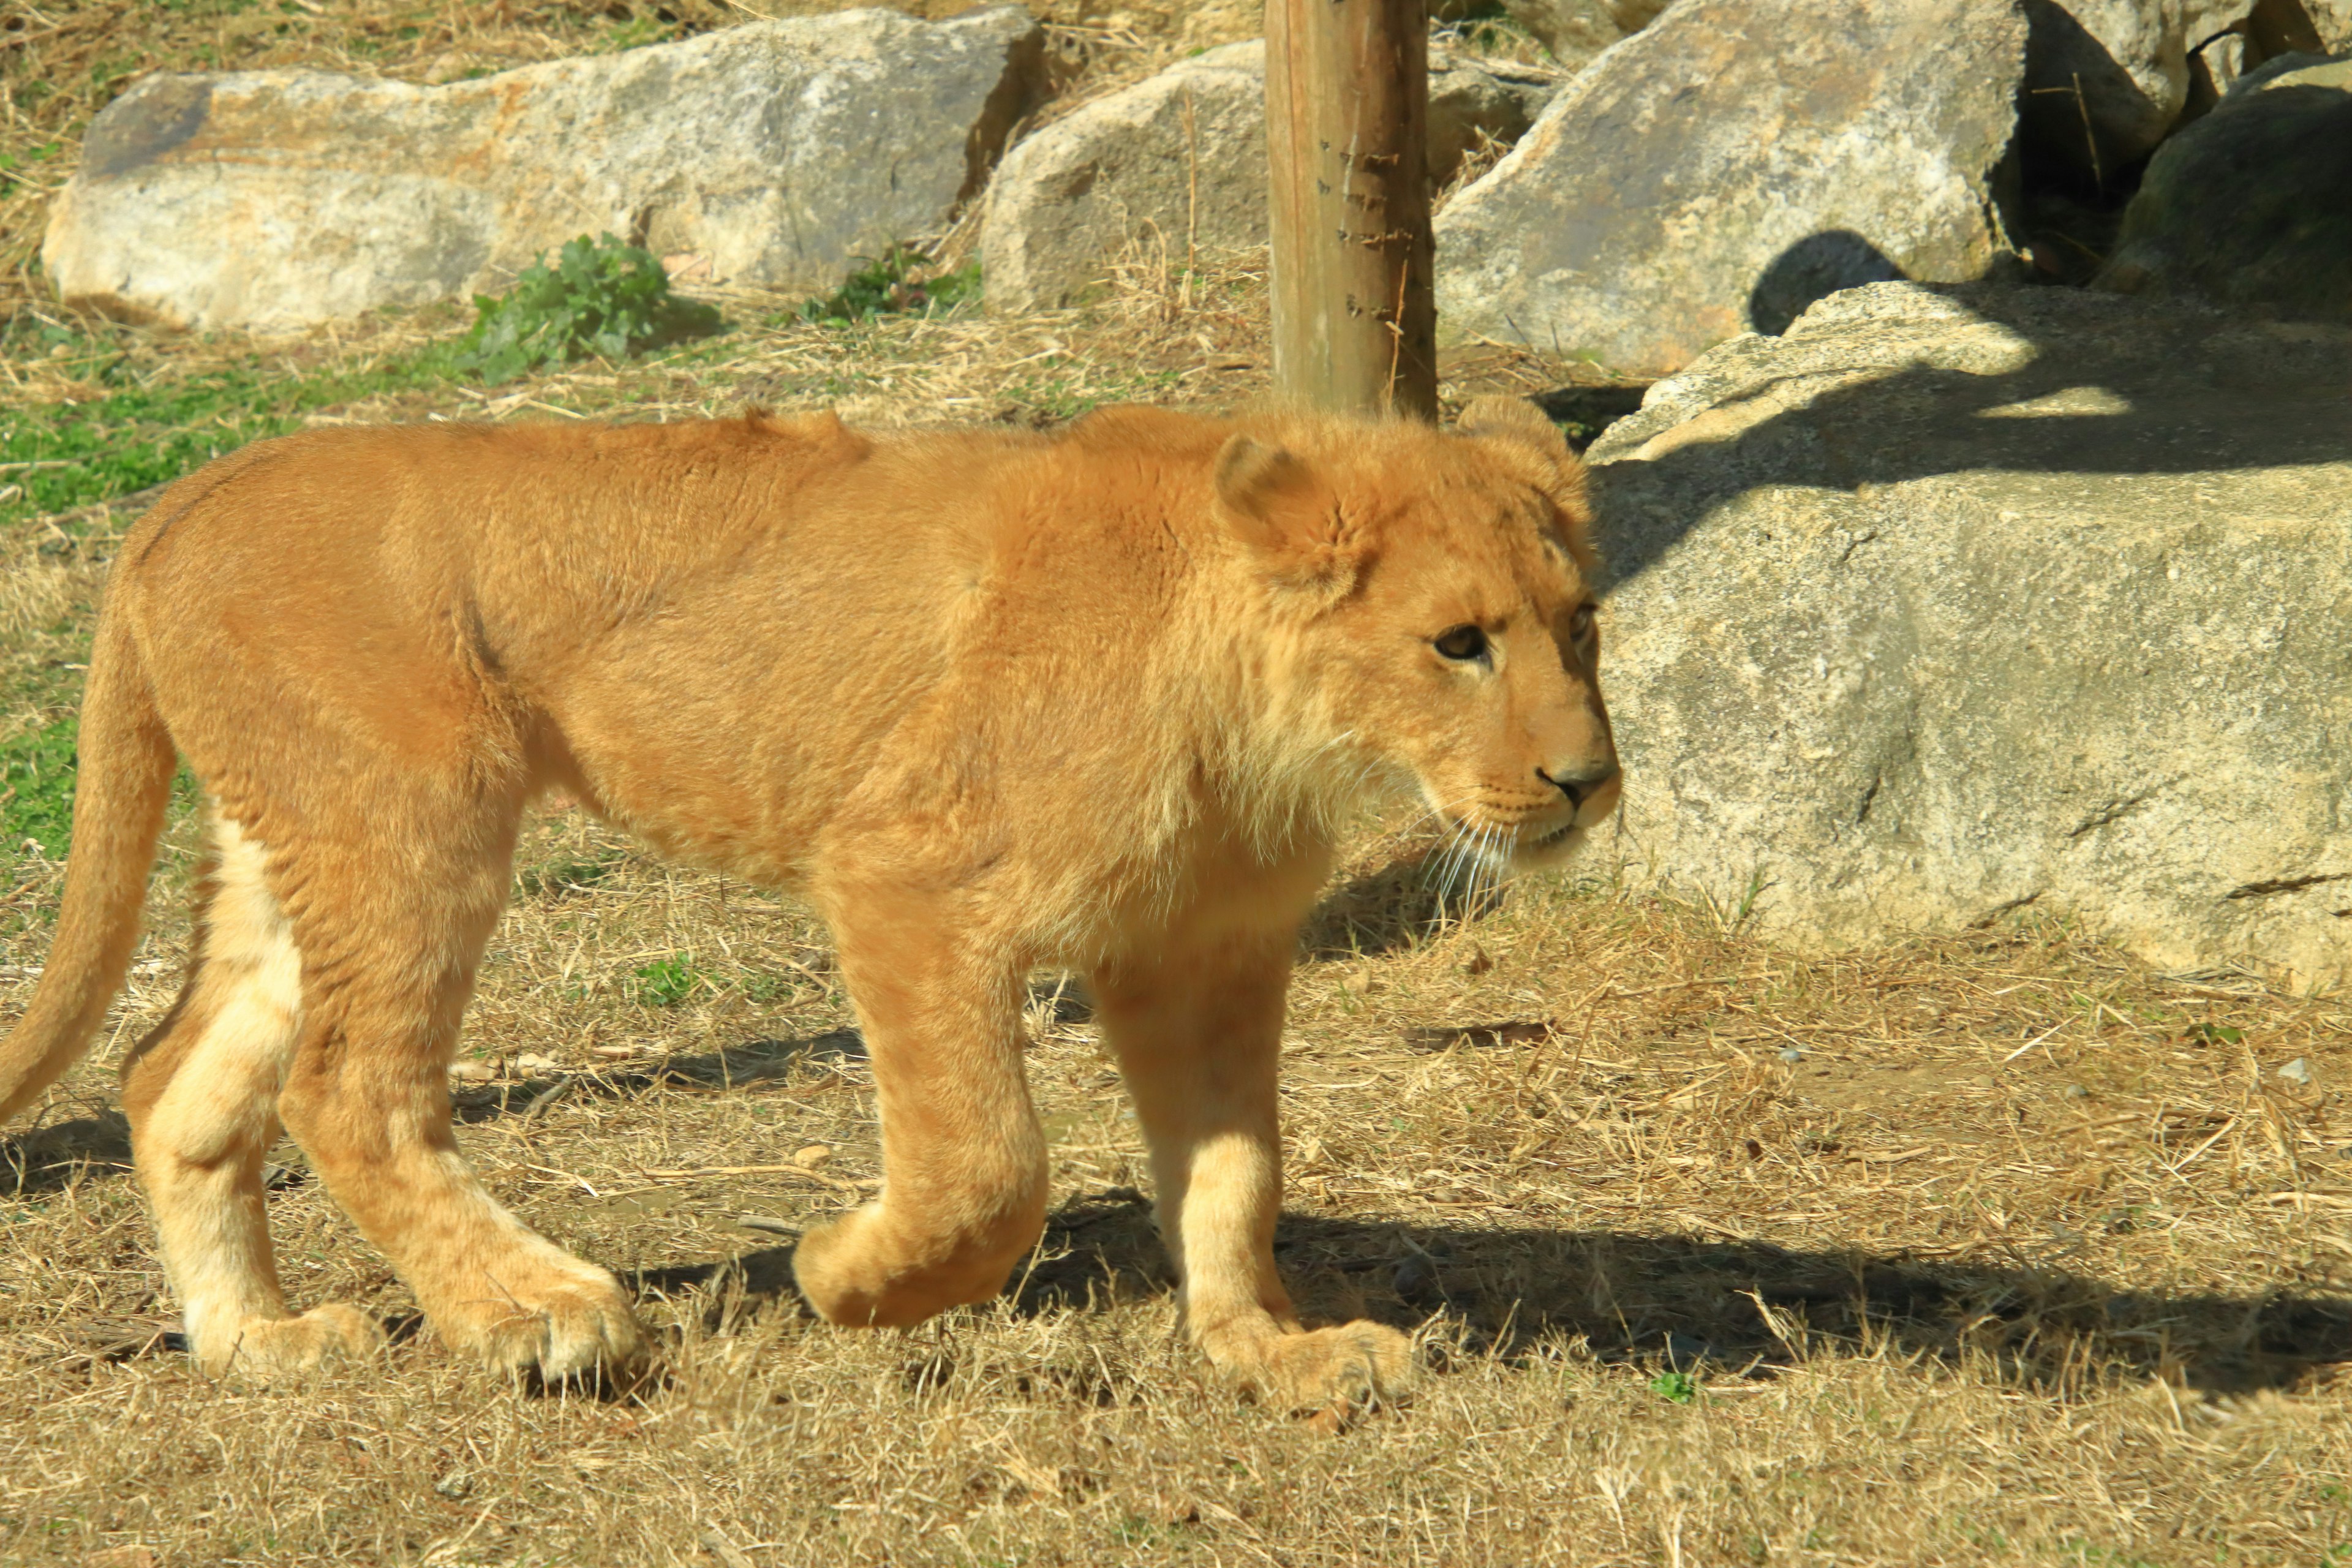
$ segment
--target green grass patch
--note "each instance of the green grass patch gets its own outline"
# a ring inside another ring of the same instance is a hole
[[[4,825],[10,856],[28,838],[38,843],[46,858],[62,858],[68,843],[75,781],[78,718],[68,717],[22,735],[0,747],[0,825]]]
[[[521,869],[516,880],[521,891],[528,896],[561,897],[592,890],[597,883],[625,862],[626,855],[617,852],[588,857],[568,857]]]
[[[1679,1371],[1667,1371],[1660,1373],[1652,1379],[1647,1385],[1652,1394],[1671,1403],[1688,1404],[1696,1399],[1700,1385],[1692,1374]]]
[[[690,955],[677,955],[643,966],[635,972],[629,989],[635,999],[646,1005],[667,1008],[679,1006],[705,984],[703,976],[694,967]]]
[[[131,369],[130,355],[111,340],[27,317],[0,341],[0,353],[25,356],[40,352],[106,389],[94,399],[28,407],[0,423],[0,483],[15,490],[0,506],[0,521],[74,509],[169,482],[228,450],[301,427],[304,414],[322,407],[446,381],[449,369],[430,355],[345,371],[297,377],[268,365],[258,353],[243,363],[180,379],[145,381]]]
[[[0,831],[5,831],[5,849],[12,858],[28,839],[37,844],[44,858],[63,859],[68,851],[78,768],[79,716],[68,716],[0,744]],[[183,765],[173,782],[170,819],[180,820],[195,808],[200,792],[194,775]]]

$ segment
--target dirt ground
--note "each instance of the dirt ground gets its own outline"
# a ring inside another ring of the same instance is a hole
[[[166,839],[150,934],[97,1052],[0,1142],[0,1563],[104,1564],[2317,1564],[2352,1561],[2352,1002],[2278,995],[2244,974],[2155,973],[2046,915],[1846,953],[1800,953],[1754,939],[1735,910],[1685,904],[1576,875],[1515,885],[1487,907],[1439,911],[1421,869],[1427,841],[1367,820],[1304,941],[1287,1037],[1284,1258],[1309,1320],[1363,1314],[1416,1331],[1431,1374],[1414,1395],[1332,1429],[1241,1398],[1180,1344],[1138,1138],[1074,986],[1035,978],[1031,1072],[1055,1148],[1055,1215],[1045,1242],[1001,1300],[903,1333],[840,1331],[812,1321],[788,1283],[793,1237],[872,1192],[879,1174],[870,1079],[822,927],[789,898],[660,863],[572,812],[533,824],[455,1077],[464,1147],[502,1202],[633,1282],[663,1344],[658,1375],[633,1391],[548,1392],[493,1380],[447,1354],[287,1145],[276,1152],[272,1216],[294,1300],[357,1300],[395,1327],[386,1360],[278,1394],[204,1380],[181,1354],[113,1091],[112,1068],[173,994],[196,823],[182,811]],[[778,300],[722,295],[733,331],[660,358],[485,387],[398,380],[304,418],[686,416],[758,400],[878,424],[948,417],[1046,424],[1117,397],[1230,408],[1265,392],[1263,283],[1244,264],[1191,279],[1139,249],[1100,304],[1055,316],[805,325]],[[680,8],[399,5],[184,4],[23,6],[0,21],[16,151],[77,130],[28,80],[80,93],[99,43],[152,60],[216,33],[223,61],[337,60],[425,74],[444,54],[505,59],[725,18]],[[8,338],[0,418],[53,418],[129,384],[273,387],[373,372],[461,323],[434,311],[257,352],[55,320],[25,263],[42,197],[21,180],[0,217],[13,319],[76,332],[65,353]],[[0,520],[0,742],[70,714],[107,560],[139,500]],[[16,1016],[47,947],[64,847],[34,839],[0,855],[0,1021]],[[1061,18],[1074,41],[1126,58],[1191,46],[1175,7]],[[1498,348],[1450,359],[1447,392],[1558,390],[1591,374]]]

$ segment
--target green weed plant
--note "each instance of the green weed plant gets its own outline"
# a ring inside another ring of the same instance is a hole
[[[803,320],[824,326],[844,326],[887,314],[937,311],[978,300],[980,293],[980,266],[976,260],[950,271],[934,271],[932,259],[918,247],[895,244],[881,257],[848,275],[841,287],[830,295],[809,298],[799,310]]]
[[[551,266],[543,252],[502,297],[476,296],[477,320],[457,347],[455,367],[495,385],[528,373],[593,354],[614,360],[682,340],[718,332],[724,324],[717,309],[676,296],[659,260],[648,251],[606,234],[599,237],[578,237],[563,245]]]

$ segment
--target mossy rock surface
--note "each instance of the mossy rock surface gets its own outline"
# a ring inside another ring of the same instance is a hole
[[[2298,318],[2352,321],[2352,56],[2246,78],[2210,114],[2174,135],[2158,150],[2126,214],[2119,248],[2099,280],[2105,288],[2158,296],[2189,294]]]

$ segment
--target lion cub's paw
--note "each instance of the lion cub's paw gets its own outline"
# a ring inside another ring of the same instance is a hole
[[[386,1338],[378,1321],[351,1306],[329,1302],[297,1316],[281,1319],[249,1318],[240,1324],[235,1338],[221,1349],[199,1351],[198,1363],[208,1374],[265,1384],[306,1379],[337,1363],[362,1361],[381,1352]]]
[[[627,1297],[616,1280],[601,1269],[583,1269],[581,1278],[541,1285],[471,1316],[472,1321],[449,1337],[482,1356],[493,1368],[511,1373],[533,1372],[551,1382],[629,1368],[641,1360],[646,1345]]]
[[[1359,1321],[1311,1331],[1281,1334],[1265,1342],[1262,1356],[1255,1364],[1234,1369],[1265,1396],[1296,1411],[1334,1412],[1371,1405],[1408,1391],[1417,1380],[1421,1369],[1410,1337],[1393,1329],[1366,1321]]]

